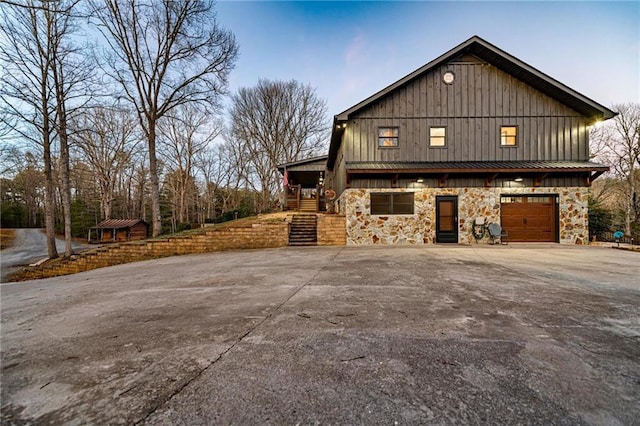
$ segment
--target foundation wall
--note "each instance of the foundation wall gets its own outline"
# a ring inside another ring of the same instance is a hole
[[[341,212],[346,218],[346,245],[387,244],[430,244],[435,242],[436,196],[453,195],[458,197],[458,242],[464,244],[489,243],[488,235],[477,242],[473,235],[472,228],[475,218],[484,218],[487,224],[493,222],[500,223],[500,196],[505,195],[513,195],[542,194],[558,196],[558,235],[560,244],[588,244],[588,187],[526,187],[522,188],[467,188],[373,189],[347,189],[341,194],[338,204]],[[371,215],[370,210],[370,192],[414,192],[414,215]]]

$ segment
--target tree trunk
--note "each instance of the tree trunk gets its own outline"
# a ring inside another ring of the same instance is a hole
[[[42,95],[41,111],[42,115],[43,157],[44,163],[45,185],[45,225],[47,244],[47,252],[50,259],[58,258],[58,255],[55,238],[55,205],[55,187],[53,179],[51,156],[51,144],[50,125],[48,113],[48,96],[47,79],[45,73],[48,71],[44,69],[43,74],[41,91]]]
[[[66,111],[62,94],[62,82],[56,79],[56,91],[58,119],[58,129],[60,144],[60,154],[62,187],[61,193],[64,222],[65,250],[64,257],[69,257],[73,254],[72,247],[71,222],[71,196],[70,173],[70,167],[68,137],[66,123]]]
[[[148,138],[150,176],[150,189],[152,205],[151,206],[152,210],[151,214],[152,220],[152,236],[155,237],[162,233],[162,228],[160,208],[160,200],[159,181],[157,165],[156,150],[156,124],[155,120],[149,120],[148,125],[149,127]]]
[[[47,129],[48,125],[44,125],[45,130],[43,137],[44,166],[45,182],[45,226],[47,241],[47,250],[48,256],[51,260],[59,256],[57,251],[55,237],[54,208],[55,188],[53,180],[53,176],[51,163],[50,140],[50,136]]]

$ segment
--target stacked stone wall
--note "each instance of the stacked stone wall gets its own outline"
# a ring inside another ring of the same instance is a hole
[[[317,245],[322,246],[346,245],[346,218],[342,215],[324,215],[318,215],[317,224]]]
[[[279,223],[255,223],[250,226],[206,231],[202,234],[174,237],[137,242],[114,244],[102,247],[76,255],[69,259],[51,262],[37,267],[28,268],[12,276],[11,280],[23,280],[44,278],[71,274],[114,265],[177,255],[205,253],[228,250],[270,248],[287,246],[289,224],[285,222]]]
[[[377,244],[429,244],[435,242],[436,206],[436,197],[449,195],[458,196],[458,232],[459,242],[463,244],[489,243],[488,235],[476,242],[471,229],[476,218],[485,218],[485,223],[500,222],[500,195],[546,194],[558,196],[559,234],[559,242],[563,244],[588,244],[588,187],[526,187],[524,188],[436,188],[404,189],[347,189],[341,195],[339,202],[341,213],[346,216],[346,225],[347,245]],[[370,215],[370,192],[414,192],[414,215]]]

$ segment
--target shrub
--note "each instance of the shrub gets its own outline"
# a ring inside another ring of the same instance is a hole
[[[590,239],[594,236],[599,239],[601,239],[603,233],[612,230],[613,216],[610,210],[604,207],[598,202],[590,198],[588,205],[589,229]]]

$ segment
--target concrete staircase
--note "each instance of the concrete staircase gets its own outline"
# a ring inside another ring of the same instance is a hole
[[[317,218],[315,214],[297,214],[293,215],[289,232],[289,246],[313,246],[317,245]]]

